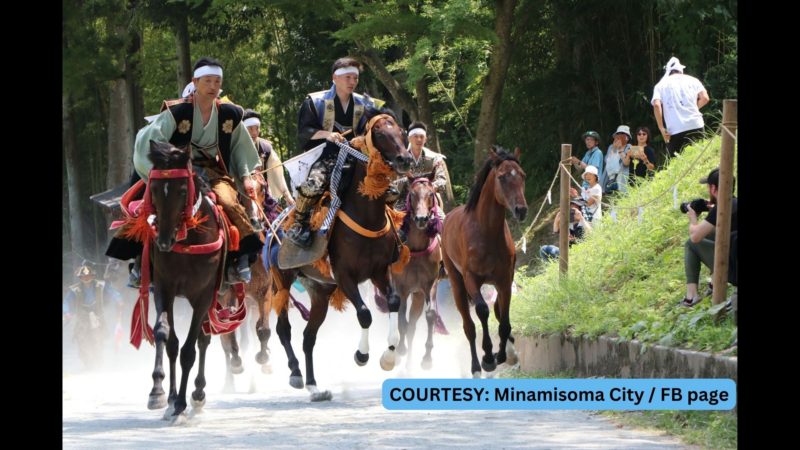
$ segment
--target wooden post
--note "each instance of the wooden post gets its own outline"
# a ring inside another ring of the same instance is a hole
[[[731,134],[736,135],[738,110],[737,100],[725,99],[723,103],[723,116],[722,125],[730,131],[722,130],[719,182],[717,197],[717,218],[716,222],[713,285],[714,287],[712,301],[714,305],[724,302],[726,297],[728,276],[731,224],[731,211],[733,184],[733,165],[735,140]]]
[[[559,250],[560,252],[559,264],[560,272],[562,276],[566,275],[568,271],[569,233],[569,216],[570,202],[569,188],[570,186],[569,161],[571,157],[571,144],[561,144],[561,153],[560,192]]]

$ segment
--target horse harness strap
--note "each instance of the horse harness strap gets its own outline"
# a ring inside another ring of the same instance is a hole
[[[428,246],[425,250],[417,251],[412,251],[410,254],[411,257],[426,256],[430,255],[435,249],[438,245],[439,241],[439,234],[430,239],[430,242]]]
[[[371,238],[378,238],[387,234],[392,228],[391,218],[385,212],[385,216],[387,220],[385,226],[380,230],[376,231],[368,230],[360,225],[342,210],[339,210],[336,215],[347,227],[364,237]]]

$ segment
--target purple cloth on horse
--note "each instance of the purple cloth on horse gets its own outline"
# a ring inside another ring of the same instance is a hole
[[[278,203],[275,199],[268,195],[263,202],[264,214],[271,224],[277,217],[279,213],[277,209],[278,207]]]

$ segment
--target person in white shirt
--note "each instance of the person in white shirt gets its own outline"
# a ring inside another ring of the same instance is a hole
[[[602,215],[601,203],[602,199],[602,190],[598,182],[598,172],[597,167],[590,165],[586,167],[586,168],[582,178],[589,183],[589,188],[582,189],[581,197],[586,201],[586,219],[593,225],[598,224],[601,219]]]
[[[702,114],[699,110],[709,102],[709,95],[702,83],[696,78],[683,73],[685,68],[676,57],[672,57],[665,67],[665,73],[661,80],[656,84],[651,102],[659,129],[667,145],[669,153],[674,156],[693,140],[699,139],[702,135],[704,123]]]

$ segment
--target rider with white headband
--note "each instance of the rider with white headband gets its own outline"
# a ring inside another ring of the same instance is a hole
[[[288,232],[289,239],[297,245],[304,248],[310,247],[313,237],[309,229],[311,209],[328,187],[330,177],[339,149],[333,142],[341,142],[364,133],[367,121],[364,112],[367,107],[380,108],[384,102],[353,92],[359,81],[359,75],[362,70],[361,62],[349,57],[344,57],[337,60],[332,67],[332,86],[329,90],[310,93],[304,101],[299,112],[298,137],[299,148],[303,151],[309,150],[328,140],[328,144],[320,157],[312,166],[306,180],[298,188],[298,196],[296,200],[295,221]],[[352,132],[346,139],[343,134],[351,130]]]
[[[149,124],[140,130],[136,137],[134,153],[134,166],[139,175],[146,180],[152,165],[148,158],[151,140],[184,148],[191,145],[194,170],[208,181],[223,209],[240,232],[239,252],[229,252],[228,258],[236,261],[236,270],[229,271],[229,278],[235,281],[250,281],[249,264],[255,260],[263,244],[255,231],[245,210],[237,200],[237,187],[240,192],[254,192],[257,186],[252,174],[261,167],[261,160],[245,126],[240,126],[244,111],[239,105],[219,101],[224,70],[220,62],[211,58],[202,58],[195,64],[192,82],[184,90],[186,97],[175,100],[164,101],[161,113]]]
[[[412,158],[411,168],[405,177],[398,178],[393,184],[400,195],[394,207],[398,210],[404,210],[409,186],[407,176],[415,177],[428,176],[437,193],[438,209],[441,219],[444,219],[442,193],[446,194],[449,201],[453,202],[453,194],[448,171],[445,162],[446,157],[426,147],[427,139],[427,126],[423,122],[415,121],[408,127],[409,148]]]
[[[665,66],[665,73],[661,80],[656,84],[651,102],[658,127],[667,144],[670,155],[674,156],[692,140],[701,138],[704,125],[703,115],[699,110],[709,102],[709,95],[705,88],[697,78],[684,74],[685,67],[676,57],[672,57]]]

